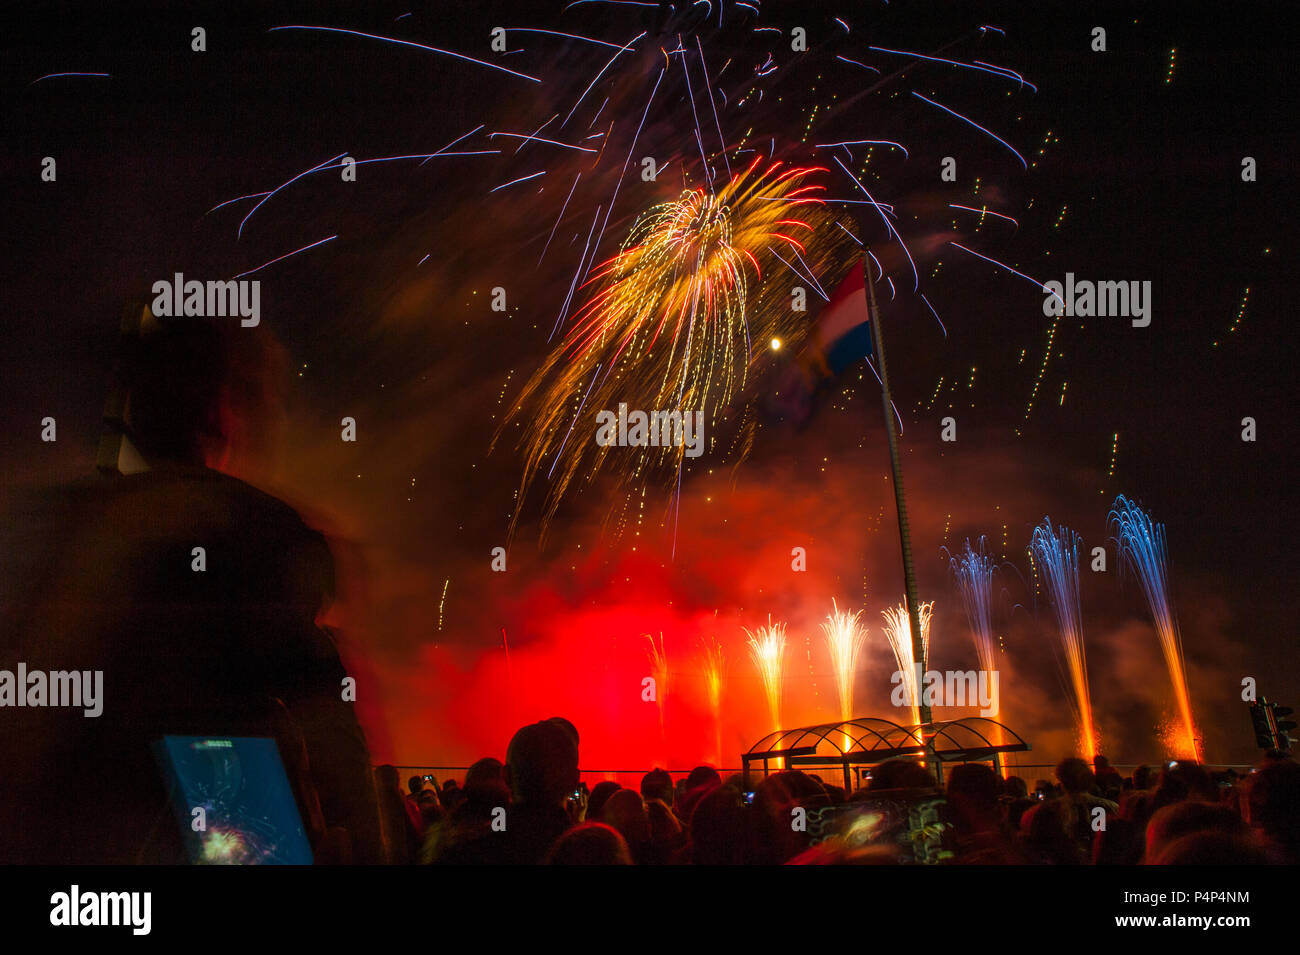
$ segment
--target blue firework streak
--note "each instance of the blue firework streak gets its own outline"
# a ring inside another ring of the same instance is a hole
[[[1185,671],[1181,639],[1168,588],[1168,559],[1164,525],[1156,523],[1135,503],[1122,495],[1118,495],[1108,516],[1108,526],[1113,527],[1121,568],[1128,567],[1140,582],[1149,607],[1169,672],[1185,734],[1178,744],[1182,756],[1200,759],[1200,750],[1196,735]]]
[[[977,548],[973,548],[968,538],[965,543],[963,551],[950,559],[950,567],[960,592],[968,621],[974,640],[981,668],[987,671],[995,670],[992,628],[992,583],[996,565],[993,558],[985,552],[985,537],[980,537]]]
[[[1091,760],[1097,753],[1097,736],[1093,720],[1082,631],[1078,567],[1079,535],[1064,525],[1053,528],[1049,517],[1042,524],[1034,529],[1029,549],[1031,558],[1042,571],[1056,618],[1073,690],[1075,713],[1086,758]]]

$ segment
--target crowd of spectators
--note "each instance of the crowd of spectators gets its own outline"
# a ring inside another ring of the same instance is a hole
[[[810,816],[832,812],[840,819],[869,819],[880,804],[939,806],[934,836],[945,864],[1116,865],[1161,864],[1293,864],[1300,861],[1300,765],[1284,754],[1270,753],[1253,772],[1215,771],[1193,762],[1172,762],[1155,769],[1142,765],[1125,777],[1099,755],[1092,765],[1076,757],[1058,763],[1053,780],[1038,779],[1031,793],[1025,780],[976,762],[947,767],[942,788],[929,768],[913,760],[893,760],[874,767],[864,787],[851,793],[812,774],[790,769],[752,780],[750,791],[739,774],[726,777],[704,765],[677,780],[661,768],[646,773],[636,790],[603,780],[589,790],[580,780],[578,730],[566,720],[555,718],[520,728],[510,742],[504,763],[488,757],[471,766],[462,785],[416,774],[402,784],[393,766],[378,767],[376,775],[388,861],[399,864],[731,864],[896,864],[913,861],[906,839],[873,838],[871,825],[832,829],[807,824]]]

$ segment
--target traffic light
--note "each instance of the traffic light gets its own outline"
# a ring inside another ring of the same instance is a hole
[[[1296,740],[1287,735],[1288,731],[1296,729],[1298,724],[1295,720],[1285,719],[1294,713],[1294,708],[1276,705],[1262,699],[1249,707],[1257,746],[1264,749],[1286,752]]]
[[[1257,747],[1268,750],[1274,748],[1274,732],[1269,710],[1270,704],[1259,702],[1250,704],[1250,714],[1254,730]]]
[[[1293,714],[1294,710],[1290,707],[1279,706],[1275,704],[1268,704],[1273,718],[1274,732],[1276,742],[1275,749],[1284,752],[1289,750],[1292,743],[1296,741],[1287,735],[1288,731],[1297,729],[1297,721],[1282,718]]]

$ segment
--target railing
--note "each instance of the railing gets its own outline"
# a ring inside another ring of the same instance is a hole
[[[643,776],[652,770],[648,768],[630,769],[580,769],[580,779],[590,787],[603,780],[612,780],[627,788],[638,789]],[[463,785],[467,766],[399,766],[397,768],[403,787],[411,776],[433,774],[440,786],[449,779],[455,779],[458,785]],[[1023,778],[1031,789],[1038,778],[1055,782],[1055,763],[1021,763],[1011,766],[1009,759],[1005,768],[1008,773]],[[1112,767],[1126,777],[1140,765],[1146,765],[1156,772],[1168,761],[1160,760],[1143,764],[1127,764],[1111,763]],[[1241,772],[1248,772],[1254,768],[1253,764],[1206,764],[1211,771],[1231,769]],[[714,767],[723,779],[743,772],[740,767],[726,768]],[[689,774],[692,769],[676,769],[668,768],[668,772],[675,782]],[[827,780],[837,784],[839,780]]]
[[[590,787],[602,781],[611,780],[626,788],[639,789],[641,780],[651,769],[580,769],[580,779]],[[449,779],[455,779],[458,785],[463,785],[468,766],[399,766],[394,767],[398,770],[403,787],[411,776],[432,774],[440,786]],[[668,768],[668,772],[675,782],[689,775],[692,769],[676,769]],[[723,779],[743,771],[739,768],[728,768],[714,767]]]

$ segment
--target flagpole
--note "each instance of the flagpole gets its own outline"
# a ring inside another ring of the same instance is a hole
[[[863,249],[863,262],[864,293],[867,298],[874,353],[882,388],[882,399],[898,520],[905,584],[905,596],[910,622],[913,661],[922,665],[926,663],[920,623],[919,607],[910,541],[910,537],[893,407],[886,364],[881,324],[868,262],[867,250]],[[918,680],[916,691],[921,698],[917,701],[921,722],[926,725],[932,721],[931,707],[922,700],[922,680]]]

